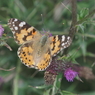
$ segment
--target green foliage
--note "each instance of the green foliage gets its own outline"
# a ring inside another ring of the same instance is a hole
[[[11,18],[17,18],[25,21],[32,25],[36,28],[41,31],[45,30],[46,31],[50,30],[51,33],[55,35],[56,34],[68,34],[69,29],[71,24],[71,13],[67,8],[63,7],[62,11],[59,15],[57,9],[61,10],[62,6],[61,2],[63,1],[61,0],[12,0],[0,0],[0,24],[2,24],[5,29],[4,34],[2,40],[0,37],[0,68],[2,68],[5,70],[0,69],[0,75],[3,79],[3,83],[0,83],[0,95],[78,95],[76,94],[85,95],[94,95],[95,93],[94,89],[95,87],[95,81],[90,80],[88,81],[84,79],[83,78],[83,83],[77,80],[71,83],[66,80],[62,75],[57,76],[56,80],[53,85],[44,85],[44,72],[38,72],[34,69],[30,69],[25,66],[22,64],[17,56],[17,50],[19,46],[16,44],[12,37],[12,34],[8,27],[7,26],[7,21]],[[84,65],[90,67],[95,63],[95,17],[93,14],[92,16],[87,18],[88,19],[83,19],[90,13],[88,12],[93,10],[95,5],[94,6],[95,1],[93,0],[79,0],[81,1],[77,2],[78,10],[77,19],[78,21],[82,20],[82,22],[77,25],[76,24],[77,30],[77,32],[70,48],[69,51],[68,55],[74,56],[73,57],[73,62],[79,63],[80,64],[84,66]],[[56,12],[59,19],[55,19],[55,14]],[[15,67],[15,69],[7,71],[9,70],[7,69],[13,68]],[[11,47],[9,47],[5,45],[6,43],[10,46]],[[72,8],[66,5],[70,10]],[[95,73],[95,70],[93,65],[93,70]],[[10,48],[12,48],[12,51],[10,51]],[[5,37],[9,37],[9,38],[6,39]],[[42,13],[42,18],[41,16]]]

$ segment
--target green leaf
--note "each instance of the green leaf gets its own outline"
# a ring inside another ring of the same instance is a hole
[[[51,89],[46,90],[43,94],[44,95],[50,95],[50,93]]]
[[[87,8],[83,8],[78,15],[78,19],[77,17],[78,21],[82,19],[88,15],[89,13],[89,9]]]
[[[81,30],[84,34],[84,30],[85,28],[83,24],[79,24],[78,26],[77,24],[77,31]]]
[[[81,47],[82,53],[85,57],[86,54],[86,42],[84,41],[81,42]]]
[[[62,74],[61,74],[57,75],[57,76],[53,85],[52,90],[52,94],[50,95],[56,95],[54,94],[61,92],[59,91],[61,84]]]
[[[62,92],[59,94],[64,95],[78,95],[67,91],[62,90],[64,91],[60,91]]]

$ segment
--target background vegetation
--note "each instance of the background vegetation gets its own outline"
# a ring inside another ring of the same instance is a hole
[[[72,21],[71,4],[69,0],[42,0],[0,0],[0,24],[2,24],[5,30],[3,34],[8,36],[6,37],[12,36],[12,32],[10,30],[6,25],[8,20],[11,18],[17,18],[25,21],[32,25],[36,28],[41,31],[46,30],[44,31],[49,31],[53,34],[67,34],[69,33],[69,29]],[[14,38],[8,38],[6,41],[8,45],[12,48],[11,52],[7,47],[3,46],[2,47],[2,42],[0,40],[0,69],[0,95],[49,95],[51,87],[53,86],[45,86],[44,83],[44,72],[37,72],[37,70],[28,68],[22,64],[21,63],[17,55],[17,50],[19,46],[17,45],[13,39]],[[92,15],[92,16],[85,20],[80,23],[77,28],[77,33],[76,33],[73,41],[71,46],[70,47],[69,52],[71,55],[75,55],[74,58],[81,66],[86,66],[92,68],[94,73],[95,73],[95,67],[93,64],[95,63],[95,15]],[[83,82],[81,82],[75,79],[73,82],[68,82],[63,76],[61,83],[60,90],[62,90],[64,94],[62,95],[70,95],[72,94],[68,92],[71,92],[80,95],[95,95],[95,80],[89,80],[83,79],[82,78]],[[81,20],[82,19],[91,12],[91,11],[95,9],[95,0],[77,0],[77,20]],[[7,71],[6,70],[2,70],[2,68],[7,70],[15,67],[15,69]],[[59,95],[61,94],[57,94],[55,95]]]

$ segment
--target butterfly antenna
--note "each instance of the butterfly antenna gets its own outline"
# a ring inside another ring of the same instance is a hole
[[[44,21],[43,14],[41,14],[42,22],[43,28],[42,29],[45,33],[45,26]]]
[[[42,30],[43,30],[43,34],[45,34],[49,36],[50,38],[52,35],[49,30],[46,29],[44,22],[43,14],[41,14],[43,27]],[[47,31],[48,31],[48,32],[47,33]]]

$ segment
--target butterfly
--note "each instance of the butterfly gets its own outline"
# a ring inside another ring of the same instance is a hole
[[[44,35],[32,26],[31,26],[24,21],[19,20],[15,18],[11,18],[8,22],[8,25],[12,32],[15,40],[17,44],[21,45],[18,49],[17,53],[19,58],[20,58],[21,62],[28,67],[38,69],[40,71],[42,71],[46,69],[50,64],[52,60],[52,57],[56,56],[60,51],[70,46],[70,45],[72,41],[73,40],[69,37],[71,36],[61,35],[49,36],[48,33],[45,33]]]

